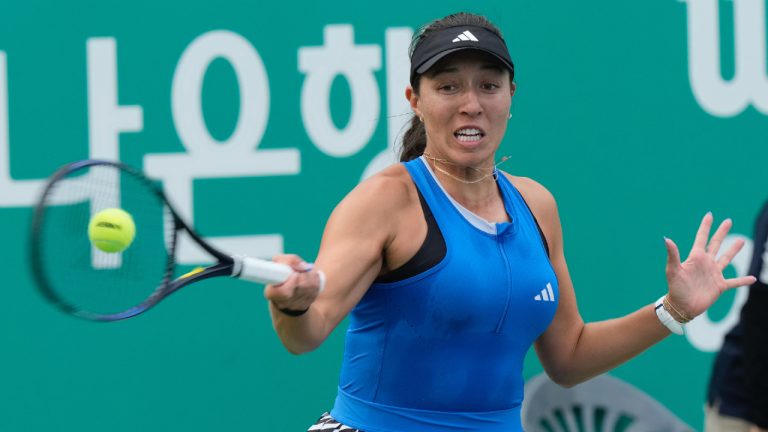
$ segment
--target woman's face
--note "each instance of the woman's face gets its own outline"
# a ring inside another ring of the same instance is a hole
[[[494,57],[481,51],[464,50],[448,56],[437,63],[420,78],[418,95],[409,87],[406,94],[415,113],[424,120],[427,137],[427,152],[434,156],[447,158],[458,164],[469,166],[486,165],[489,160],[493,161],[494,155],[505,133],[511,106],[511,100],[515,87],[510,81],[509,71]]]

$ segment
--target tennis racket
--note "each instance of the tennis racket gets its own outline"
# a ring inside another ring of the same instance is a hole
[[[144,312],[183,287],[213,277],[228,276],[260,283],[283,283],[294,272],[289,266],[254,258],[227,254],[214,248],[180,217],[158,185],[139,171],[122,163],[100,160],[85,160],[65,165],[53,174],[47,182],[34,211],[31,227],[31,266],[37,286],[46,299],[68,314],[93,321],[114,321],[129,318]],[[121,208],[131,215],[136,226],[135,237],[129,247],[118,253],[104,252],[90,243],[88,225],[93,215],[106,208]],[[181,275],[175,259],[177,242],[183,231],[216,263]]]

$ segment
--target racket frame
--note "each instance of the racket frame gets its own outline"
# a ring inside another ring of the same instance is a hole
[[[91,321],[106,322],[121,320],[143,313],[171,294],[190,284],[214,277],[229,276],[260,283],[282,283],[294,272],[291,268],[285,265],[243,256],[231,256],[220,251],[208,243],[188,224],[179,215],[162,190],[140,171],[120,162],[95,159],[88,159],[67,164],[57,170],[48,180],[38,201],[35,206],[31,226],[30,249],[30,257],[32,272],[38,289],[49,302],[68,314]],[[159,199],[171,215],[173,226],[170,240],[167,245],[168,258],[161,283],[143,302],[122,312],[106,314],[97,313],[81,309],[61,299],[47,278],[43,263],[40,238],[44,216],[49,196],[57,183],[74,172],[98,166],[106,166],[115,168],[130,175],[139,180]],[[172,278],[176,266],[175,255],[178,238],[181,231],[185,231],[193,241],[219,262],[173,279]]]

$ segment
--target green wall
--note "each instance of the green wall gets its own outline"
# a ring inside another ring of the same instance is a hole
[[[516,64],[518,89],[513,102],[513,117],[500,153],[512,156],[505,170],[537,179],[553,192],[559,203],[569,264],[584,319],[601,320],[630,312],[657,299],[665,290],[663,236],[671,237],[686,251],[704,212],[735,219],[734,235],[751,236],[752,222],[766,195],[768,80],[765,68],[765,0],[617,2],[448,1],[438,2],[263,2],[227,0],[216,2],[1,1],[0,6],[0,221],[5,272],[0,320],[0,431],[302,430],[333,403],[344,333],[339,328],[318,351],[298,357],[286,353],[273,333],[260,287],[226,279],[192,286],[139,318],[101,326],[60,315],[34,291],[26,260],[30,209],[41,180],[65,162],[90,157],[116,158],[161,176],[169,193],[202,233],[236,251],[267,255],[283,250],[314,258],[325,219],[335,205],[376,162],[393,158],[390,148],[409,112],[402,96],[408,70],[404,57],[410,31],[427,20],[467,8],[487,15],[503,29]],[[704,392],[714,352],[744,296],[727,293],[686,337],[671,337],[613,373],[645,390],[697,429],[702,425]],[[541,371],[532,352],[526,364],[526,378]],[[745,271],[737,264],[727,270],[730,275]]]

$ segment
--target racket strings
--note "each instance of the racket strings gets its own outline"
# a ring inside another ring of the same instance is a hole
[[[176,232],[171,213],[146,179],[113,165],[99,165],[77,169],[68,173],[52,184],[39,209],[38,225],[36,229],[36,277],[41,280],[47,295],[66,308],[83,314],[102,315],[118,314],[152,305],[162,294],[162,288],[171,277],[173,265],[170,258],[174,248]],[[136,226],[136,235],[130,246],[121,252],[111,253],[102,251],[92,245],[88,235],[88,225],[93,215],[106,208],[121,208],[131,214]]]

